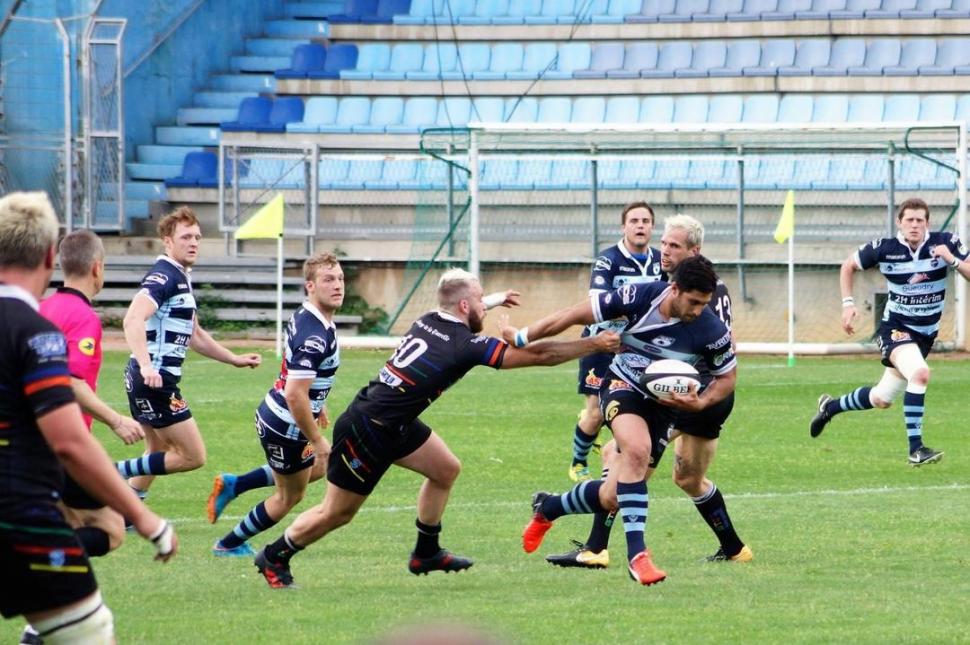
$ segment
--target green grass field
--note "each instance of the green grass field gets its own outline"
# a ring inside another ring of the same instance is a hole
[[[275,376],[276,362],[269,351],[259,371],[240,370],[195,357],[189,361],[182,387],[209,447],[208,464],[200,471],[158,479],[151,491],[149,506],[177,523],[181,552],[168,566],[153,563],[149,546],[133,534],[120,550],[94,562],[121,643],[340,643],[365,641],[401,625],[444,622],[467,623],[499,638],[518,643],[808,643],[967,642],[970,552],[970,454],[966,437],[966,361],[936,360],[927,400],[926,441],[947,452],[943,463],[914,470],[905,464],[906,443],[900,408],[841,415],[818,440],[809,439],[807,427],[819,392],[841,393],[880,377],[876,359],[806,358],[790,369],[783,358],[741,357],[737,403],[710,475],[724,493],[741,536],[755,551],[751,564],[701,563],[717,546],[706,525],[671,479],[669,454],[651,482],[647,542],[669,579],[653,588],[636,585],[626,576],[622,530],[614,530],[612,567],[604,571],[562,570],[544,563],[544,554],[568,550],[570,538],[585,538],[588,516],[570,516],[558,521],[537,554],[522,553],[519,533],[530,515],[529,500],[534,490],[566,491],[572,429],[580,406],[573,365],[499,372],[478,367],[423,415],[464,462],[444,520],[443,545],[477,561],[470,572],[413,577],[405,568],[414,538],[414,502],[420,479],[416,474],[393,468],[354,522],[293,559],[299,591],[270,591],[248,559],[214,559],[209,549],[260,497],[256,490],[234,501],[216,527],[205,521],[205,503],[213,476],[220,471],[241,472],[264,462],[252,425],[253,411]],[[388,352],[345,352],[330,407],[334,419],[360,387],[374,375]],[[113,406],[123,406],[122,354],[107,355],[100,392]],[[103,427],[96,430],[114,457],[136,456],[139,448],[126,448]],[[0,622],[0,642],[15,642],[21,621]],[[323,482],[313,485],[301,509],[319,501]],[[286,519],[253,546],[278,537]]]

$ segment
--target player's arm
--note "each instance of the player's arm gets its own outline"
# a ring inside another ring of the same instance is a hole
[[[153,368],[147,345],[145,322],[156,312],[157,304],[150,296],[143,292],[139,292],[134,297],[125,315],[123,322],[123,328],[126,342],[140,369],[143,380],[148,387],[161,387],[162,379],[158,371]]]
[[[237,367],[245,367],[256,368],[261,362],[261,356],[256,353],[236,354],[216,341],[209,333],[200,326],[197,319],[189,345],[195,351],[209,358]]]
[[[673,393],[670,399],[659,400],[660,403],[680,410],[691,412],[699,412],[722,401],[734,391],[736,386],[736,367],[721,375],[715,376],[713,381],[709,384],[702,394],[698,395],[695,389],[686,394]]]
[[[842,307],[841,322],[843,330],[849,335],[855,333],[854,322],[858,315],[853,296],[854,280],[854,274],[861,269],[857,262],[857,256],[854,252],[842,264],[840,270],[840,288],[842,300]]]
[[[612,332],[605,332],[598,335],[570,341],[546,341],[534,343],[530,343],[524,347],[518,348],[511,346],[506,349],[501,365],[501,369],[508,369],[540,365],[555,365],[594,353],[604,352],[615,353],[620,347],[620,336]]]
[[[938,257],[948,264],[960,275],[966,280],[970,280],[970,263],[956,255],[950,247],[946,244],[940,244],[930,249],[930,254],[935,257]]]
[[[318,426],[317,421],[313,416],[309,395],[310,389],[313,382],[313,378],[294,378],[291,374],[287,379],[283,393],[289,410],[301,431],[314,447],[318,460],[325,460],[330,452],[330,444],[320,432]]]
[[[526,346],[529,342],[556,335],[577,324],[584,325],[596,322],[592,305],[590,300],[586,300],[551,314],[521,329],[517,330],[503,321],[500,326],[503,339],[515,346]]]
[[[520,302],[521,295],[518,291],[510,289],[505,291],[491,293],[482,298],[483,303],[488,310],[499,306],[508,307],[518,306],[522,303]]]
[[[146,507],[119,475],[103,448],[86,429],[77,406],[71,403],[56,408],[37,417],[37,424],[47,443],[63,465],[70,476],[89,493],[131,521],[138,533],[155,544],[157,551],[156,559],[167,561],[177,550],[177,539],[171,525],[160,518]]]
[[[71,377],[71,386],[75,396],[83,411],[106,425],[127,445],[131,445],[144,438],[143,430],[138,422],[115,411],[100,399],[84,380],[76,377]]]

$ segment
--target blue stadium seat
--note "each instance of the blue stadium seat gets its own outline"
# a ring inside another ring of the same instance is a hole
[[[736,164],[722,159],[695,159],[690,162],[688,177],[696,184],[696,188],[718,189],[723,190],[737,187],[736,176]]]
[[[574,190],[591,189],[592,173],[590,161],[583,159],[567,159],[561,158],[553,161],[550,173],[550,180],[556,182],[561,186]],[[600,162],[597,162],[597,175],[599,178]]]
[[[847,0],[844,9],[837,9],[830,12],[830,18],[835,19],[862,19],[868,11],[878,9],[884,0]]]
[[[810,10],[812,0],[778,0],[776,8],[761,12],[760,19],[764,21],[775,20],[795,20],[796,13]]]
[[[457,24],[480,25],[490,24],[493,18],[507,15],[509,10],[510,4],[509,0],[477,0],[472,14],[457,16]]]
[[[606,100],[602,97],[594,97],[584,96],[573,99],[573,105],[571,117],[571,122],[576,123],[602,123],[605,115]]]
[[[935,17],[940,18],[966,18],[970,17],[970,0],[953,0],[953,1],[949,8],[943,8],[935,10]]]
[[[612,124],[632,124],[637,122],[639,116],[641,99],[637,96],[611,96],[606,101],[606,106],[604,118],[604,122]]]
[[[894,162],[894,173],[895,187],[900,190],[921,190],[936,188],[938,183],[937,176],[937,165],[927,160],[913,156],[900,156]]]
[[[492,47],[490,62],[488,70],[476,72],[472,75],[475,80],[503,80],[508,73],[522,71],[524,59],[524,49],[521,43],[498,43]]]
[[[436,42],[427,46],[424,55],[422,69],[418,71],[405,73],[406,80],[438,80],[445,73],[453,72],[457,65],[457,46],[453,43]]]
[[[813,122],[832,124],[839,124],[843,123],[847,120],[849,105],[849,98],[845,95],[823,95],[815,98],[812,116]]]
[[[796,55],[796,42],[792,39],[770,39],[762,43],[759,61],[753,65],[744,67],[741,72],[745,76],[774,76],[780,74],[780,68],[793,68]]]
[[[274,76],[281,79],[298,78],[306,78],[309,72],[322,70],[326,61],[327,51],[322,45],[315,43],[297,45],[293,51],[290,68],[275,70]]]
[[[511,97],[506,99],[502,121],[510,123],[527,124],[536,123],[538,108],[538,100],[534,97],[525,96],[527,97]]]
[[[708,121],[714,123],[736,123],[741,120],[743,111],[743,99],[738,95],[730,95],[721,94],[710,97],[709,114]]]
[[[955,119],[956,103],[956,99],[954,95],[948,94],[933,94],[923,97],[921,103],[918,118],[919,122],[950,122]]]
[[[519,161],[515,177],[507,179],[505,184],[509,186],[528,189],[532,188],[543,189],[549,189],[562,187],[558,177],[552,177],[551,172],[553,161],[548,159],[523,159]]]
[[[670,96],[655,95],[644,97],[641,104],[639,118],[639,123],[645,123],[668,124],[673,122],[674,108],[674,99]]]
[[[710,0],[709,6],[705,11],[693,14],[691,18],[693,22],[722,22],[727,20],[728,14],[736,14],[742,11],[744,4],[744,0]]]
[[[901,11],[915,11],[918,0],[882,0],[880,4],[876,7],[865,11],[865,18],[882,19],[892,19],[901,18]]]
[[[940,9],[949,9],[952,5],[952,0],[917,0],[915,8],[911,9],[902,9],[899,16],[904,19],[929,19],[935,17],[935,12]]]
[[[589,68],[585,70],[578,70],[573,73],[574,78],[606,78],[608,72],[622,69],[625,52],[623,42],[609,42],[594,45],[592,49]]]
[[[441,100],[438,106],[437,116],[435,125],[439,127],[463,127],[470,121],[471,101],[468,97],[449,97]]]
[[[691,43],[683,40],[665,42],[660,48],[656,67],[652,69],[641,69],[640,74],[642,78],[670,78],[674,76],[674,70],[689,68],[693,54]]]
[[[509,2],[508,9],[504,15],[496,15],[491,18],[491,24],[497,25],[518,24],[525,24],[525,18],[528,16],[534,16],[540,13],[542,6],[542,0],[516,0],[516,2]]]
[[[439,107],[437,99],[432,97],[411,97],[405,100],[401,123],[388,125],[386,129],[387,133],[410,133],[419,132],[422,126],[431,127],[435,125]]]
[[[388,70],[391,64],[391,47],[386,43],[367,43],[360,45],[356,69],[341,70],[340,78],[346,80],[370,80],[374,72]]]
[[[707,69],[708,75],[712,77],[731,77],[742,76],[744,68],[757,66],[761,56],[761,45],[758,40],[748,39],[731,40],[727,46],[726,59],[722,66],[712,66]]]
[[[542,0],[542,6],[539,13],[535,15],[525,17],[525,24],[557,24],[560,20],[571,23],[575,21],[576,0]]]
[[[318,132],[350,132],[353,126],[365,125],[369,122],[371,106],[370,99],[363,97],[344,96],[339,99],[335,122],[329,125],[323,124],[318,127]]]
[[[622,161],[615,158],[609,159],[599,159],[597,165],[597,178],[599,187],[609,189],[624,187],[622,171]]]
[[[825,20],[829,19],[832,11],[844,10],[847,0],[813,0],[811,6],[808,10],[796,11],[795,18],[799,20]]]
[[[352,126],[351,131],[357,133],[363,133],[378,134],[386,132],[388,126],[400,124],[403,120],[404,100],[399,97],[377,97],[372,100],[368,123]]]
[[[517,173],[518,162],[510,159],[498,159],[492,158],[481,162],[479,187],[483,190],[498,190],[505,187],[509,182],[513,181]]]
[[[707,96],[701,95],[687,95],[685,96],[679,96],[675,99],[674,106],[673,122],[678,123],[703,123],[708,121],[708,109],[709,105]]]
[[[360,17],[359,22],[366,24],[391,24],[396,16],[409,14],[411,0],[378,0],[375,12],[371,15],[363,14]]]
[[[328,16],[328,22],[334,24],[355,23],[360,22],[363,17],[376,15],[378,0],[346,0],[342,13]]]
[[[920,100],[919,96],[906,94],[907,95],[893,95],[888,97],[885,103],[885,109],[883,117],[883,121],[890,122],[915,122],[919,119],[920,104]]]
[[[244,98],[240,104],[236,120],[222,123],[220,127],[224,131],[252,131],[259,127],[263,127],[269,125],[269,117],[272,106],[271,99],[261,96]]]
[[[631,23],[657,23],[660,15],[664,15],[671,14],[676,8],[677,0],[644,0],[638,13],[627,15],[625,21]]]
[[[865,60],[866,50],[866,41],[861,38],[837,38],[833,43],[828,63],[812,68],[812,76],[845,76],[849,67],[861,66]]]
[[[957,38],[940,38],[937,42],[937,50],[936,59],[933,64],[919,67],[919,75],[950,75],[958,73],[957,69],[965,69],[970,63],[970,39],[963,37]]]
[[[218,158],[213,152],[205,151],[188,152],[183,159],[182,170],[180,176],[164,179],[165,187],[196,187],[202,185],[216,185],[218,173]]]
[[[818,39],[802,39],[798,41],[793,64],[778,66],[777,76],[810,76],[813,69],[827,64],[829,60],[831,51],[831,42],[827,37]]]
[[[569,123],[572,110],[572,100],[567,97],[542,97],[539,101],[538,111],[536,118],[537,123]]]
[[[269,113],[268,120],[266,124],[254,126],[253,130],[261,132],[276,132],[281,133],[287,131],[287,125],[290,123],[302,122],[305,108],[302,98],[294,96],[285,96],[276,98]]]
[[[698,14],[706,12],[710,4],[710,0],[678,0],[675,4],[674,10],[670,13],[658,15],[658,22],[664,23],[685,22],[690,22],[694,14]]]
[[[445,80],[460,80],[464,78],[470,78],[476,72],[487,70],[490,62],[491,52],[490,46],[485,43],[462,43],[458,49],[458,58],[455,69],[451,71],[442,71],[441,78]]]
[[[498,97],[478,97],[473,100],[470,110],[469,121],[474,121],[494,123],[503,122],[507,116],[506,109],[505,99]]]
[[[728,12],[726,18],[729,21],[756,21],[760,20],[763,13],[777,11],[778,4],[778,0],[745,0],[741,9],[735,12]]]
[[[506,73],[506,80],[530,80],[538,78],[539,74],[548,69],[554,69],[558,52],[556,44],[545,42],[538,42],[525,44],[522,67],[521,71],[510,71]]]
[[[380,180],[380,186],[384,189],[413,189],[418,187],[418,182],[415,180],[418,167],[417,161],[412,159],[385,159],[382,165],[382,172]]]
[[[558,51],[558,57],[556,67],[545,75],[544,78],[549,79],[571,79],[574,72],[581,69],[588,69],[591,55],[591,48],[589,42],[569,42],[559,46]]]
[[[745,162],[745,180],[746,186],[753,189],[772,190],[786,190],[795,188],[794,184],[795,162],[790,158],[755,157]]]
[[[696,188],[703,187],[702,183],[693,182],[690,177],[690,161],[685,157],[657,158],[652,178],[645,180],[637,180],[638,187],[647,188],[673,189],[684,188]]]
[[[398,15],[393,18],[393,24],[423,25],[426,19],[434,14],[435,9],[434,4],[434,0],[412,0],[407,15]],[[440,6],[440,0],[438,0]]]
[[[813,97],[809,95],[797,94],[790,94],[783,97],[780,102],[778,112],[777,121],[783,123],[803,123],[812,121],[813,107]]]
[[[317,132],[319,127],[323,125],[330,125],[336,122],[338,102],[336,97],[328,96],[324,97],[310,97],[306,103],[302,122],[287,124],[287,132],[310,133]]]
[[[899,65],[901,54],[901,44],[899,39],[891,38],[873,39],[866,48],[864,62],[858,66],[848,66],[847,71],[849,76],[864,75],[882,75],[885,68]]]
[[[341,70],[354,69],[356,66],[358,55],[358,50],[356,45],[347,43],[332,44],[327,50],[327,53],[323,68],[319,70],[309,70],[307,73],[307,78],[312,79],[339,79]]]
[[[889,76],[917,76],[919,67],[935,64],[937,48],[936,40],[932,38],[913,38],[905,40],[902,44],[899,63],[883,68],[883,74]]]
[[[346,177],[342,180],[336,180],[331,183],[332,188],[340,190],[359,190],[379,186],[383,168],[383,162],[379,159],[353,159],[350,163]]]
[[[426,19],[425,24],[432,24],[449,25],[455,23],[462,16],[469,16],[473,14],[475,10],[475,0],[446,0],[437,4],[435,8],[435,15]]]
[[[742,114],[742,122],[749,123],[772,123],[777,120],[777,116],[779,101],[777,95],[753,95],[746,99]]]
[[[657,64],[659,49],[655,42],[649,41],[647,42],[636,42],[627,45],[622,69],[607,71],[607,78],[639,78],[641,69],[654,69]]]
[[[813,189],[820,183],[826,181],[830,171],[831,159],[828,154],[820,155],[805,155],[794,160],[794,169],[790,189],[805,190]]]
[[[397,43],[391,48],[389,65],[383,70],[374,70],[371,77],[376,80],[404,80],[408,73],[421,71],[424,62],[425,48],[421,43]]]
[[[657,164],[654,159],[638,159],[634,160],[624,160],[620,165],[619,172],[614,176],[601,176],[601,186],[605,188],[643,188],[652,187],[651,183]]]
[[[699,78],[707,77],[709,68],[723,68],[726,62],[727,46],[723,40],[706,40],[694,45],[690,67],[685,69],[674,69],[674,77]]]
[[[850,97],[849,107],[847,117],[847,121],[852,122],[879,122],[883,120],[884,104],[884,98],[880,95],[863,94],[859,95],[854,95]]]
[[[631,14],[635,14],[640,10],[641,4],[641,0],[597,0],[590,5],[589,16],[589,22],[595,24],[622,24],[626,16]]]
[[[340,183],[345,181],[350,169],[350,161],[345,159],[330,159],[322,158],[318,165],[318,186],[323,189],[333,188],[335,184]]]

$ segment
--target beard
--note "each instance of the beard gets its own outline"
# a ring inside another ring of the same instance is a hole
[[[484,316],[480,316],[474,312],[469,312],[469,327],[472,332],[477,334],[483,330],[484,326],[483,324]]]

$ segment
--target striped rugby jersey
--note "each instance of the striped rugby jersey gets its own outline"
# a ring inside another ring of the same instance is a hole
[[[146,338],[153,369],[164,370],[177,377],[181,377],[181,369],[193,331],[195,313],[197,308],[190,279],[185,268],[167,256],[161,254],[143,279],[139,292],[149,297],[157,306],[154,313],[146,322]]]

